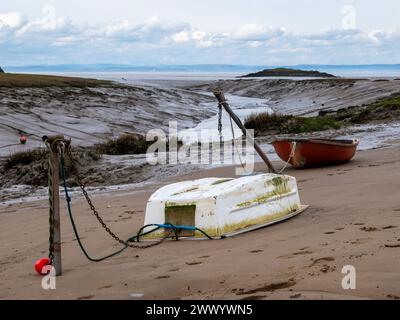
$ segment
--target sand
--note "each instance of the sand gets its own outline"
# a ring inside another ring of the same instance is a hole
[[[139,299],[166,299],[380,299],[397,298],[400,294],[400,205],[398,196],[400,184],[400,147],[392,147],[359,152],[353,162],[340,166],[303,170],[288,169],[286,173],[297,177],[302,203],[311,205],[309,209],[300,215],[285,222],[225,240],[205,241],[171,241],[147,250],[129,249],[119,256],[97,264],[86,260],[75,241],[64,205],[62,206],[63,276],[57,279],[57,289],[46,291],[41,288],[41,276],[34,273],[33,266],[36,259],[47,255],[48,241],[48,209],[46,200],[0,207],[0,299]],[[226,177],[235,175],[232,167],[224,167],[171,178],[166,182],[150,184],[140,191],[111,192],[94,197],[94,201],[106,222],[124,239],[133,234],[143,223],[145,206],[150,194],[163,184],[179,180],[211,176]],[[92,255],[103,255],[118,247],[91,215],[82,199],[74,198],[73,209],[85,244]],[[341,271],[344,265],[353,265],[356,269],[356,290],[343,290],[341,286],[343,275]],[[257,170],[265,170],[260,163]]]

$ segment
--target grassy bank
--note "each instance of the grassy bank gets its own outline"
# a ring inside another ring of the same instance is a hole
[[[338,129],[345,126],[375,122],[390,121],[400,120],[400,93],[381,99],[371,104],[359,106],[352,106],[334,111],[321,111],[318,116],[310,117],[305,117],[286,115],[261,113],[257,114],[253,114],[246,118],[244,124],[246,128],[255,130],[255,135],[266,134],[281,134],[315,132],[333,129]]]
[[[88,79],[73,77],[51,76],[48,75],[20,74],[0,73],[0,87],[18,87],[22,88],[27,87],[77,87],[81,88],[86,87],[92,87],[106,85],[110,85],[114,84],[111,81]]]
[[[104,154],[113,155],[138,154],[146,153],[147,149],[154,142],[147,142],[143,136],[132,134],[125,134],[118,137],[90,147],[83,147],[73,148],[73,154],[74,158],[78,163],[79,170],[85,178],[84,181],[89,184],[96,183],[104,183],[105,179],[100,180],[102,174],[93,174],[103,170],[97,169]],[[0,187],[8,187],[14,185],[47,186],[48,157],[48,153],[46,149],[42,148],[29,150],[12,154],[5,159],[0,164]],[[73,173],[73,167],[68,157],[66,157],[67,181],[70,186],[76,186],[77,182]]]
[[[259,135],[263,133],[276,134],[301,133],[320,131],[331,129],[339,129],[342,125],[342,123],[331,116],[315,117],[300,117],[288,115],[262,113],[250,115],[245,121],[245,128],[255,130],[255,134]]]
[[[367,105],[357,106],[353,106],[339,110],[334,113],[335,118],[341,121],[345,121],[350,123],[359,124],[377,121],[397,120],[400,119],[400,93],[395,94],[387,98],[381,99],[371,104]]]

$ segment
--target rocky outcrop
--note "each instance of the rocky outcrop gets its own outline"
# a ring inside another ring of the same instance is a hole
[[[4,73],[4,71],[0,66],[0,73]]]

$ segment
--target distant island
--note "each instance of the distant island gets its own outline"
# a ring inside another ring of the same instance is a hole
[[[323,72],[315,71],[309,71],[296,69],[286,68],[276,68],[274,69],[267,69],[257,72],[248,74],[240,77],[240,78],[247,77],[312,77],[331,78],[335,78],[335,76],[331,74]]]

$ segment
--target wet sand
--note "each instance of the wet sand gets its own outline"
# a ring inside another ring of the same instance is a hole
[[[400,179],[400,147],[390,147],[359,152],[353,162],[340,166],[303,170],[288,169],[286,173],[297,178],[302,202],[311,206],[307,211],[288,221],[229,239],[210,241],[171,241],[147,250],[128,249],[119,256],[97,264],[87,261],[81,252],[73,235],[64,203],[62,207],[63,275],[57,279],[57,290],[44,291],[41,287],[41,277],[34,272],[33,265],[36,259],[47,255],[48,241],[48,209],[46,200],[0,207],[0,299],[135,299],[136,294],[144,294],[143,299],[352,299],[391,299],[400,297],[400,205],[399,201]],[[163,184],[154,183],[139,192],[133,191],[120,194],[113,192],[96,196],[94,201],[106,222],[123,238],[127,238],[136,232],[143,223],[145,206],[150,194]],[[118,247],[92,216],[82,199],[73,198],[73,207],[80,232],[89,252],[95,256],[104,255]],[[233,168],[226,167],[170,178],[168,182],[213,176],[222,177],[234,176]],[[357,290],[343,290],[341,286],[342,277],[341,270],[344,265],[353,265],[357,272]],[[257,170],[264,170],[264,165],[258,164]]]

